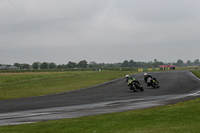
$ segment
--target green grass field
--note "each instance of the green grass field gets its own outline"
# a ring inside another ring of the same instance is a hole
[[[132,74],[137,72],[135,71],[74,71],[74,72],[44,73],[0,73],[0,100],[11,99],[16,98],[29,97],[42,95],[51,94],[68,91],[85,88],[88,87],[103,83],[117,78],[123,77],[127,74]]]
[[[200,78],[200,70],[196,70],[192,71],[192,73],[196,76]]]
[[[0,133],[25,133],[29,132],[38,133],[56,133],[54,132],[63,133],[122,133],[180,133],[198,133],[200,125],[200,99],[197,99],[186,102],[182,102],[172,105],[163,106],[152,108],[140,110],[136,110],[118,113],[114,113],[85,117],[69,119],[48,121],[46,122],[41,122],[30,124],[19,125],[1,126],[0,129]],[[104,81],[100,80],[102,77],[96,79],[99,79],[99,83],[104,82],[107,80],[115,79],[116,77],[112,77],[108,76]],[[200,71],[198,70],[192,72],[200,78]],[[95,75],[98,77],[96,72],[88,73],[85,75]],[[125,75],[122,71],[117,77],[122,77]],[[28,80],[22,76],[18,83],[23,79],[24,81]],[[49,77],[44,75],[43,75],[41,79]],[[112,73],[106,72],[109,76]],[[78,75],[73,73],[72,73],[73,76]],[[11,83],[16,83],[11,80]],[[5,81],[0,83],[2,84],[6,82]],[[37,82],[37,75],[35,79]]]

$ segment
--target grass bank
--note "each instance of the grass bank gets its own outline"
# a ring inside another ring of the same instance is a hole
[[[177,104],[147,109],[130,111],[120,113],[116,113],[106,114],[101,115],[70,119],[49,121],[45,122],[40,122],[32,124],[19,125],[5,126],[0,127],[0,133],[25,133],[29,132],[38,133],[53,133],[57,132],[62,133],[117,133],[174,133],[195,133],[199,132],[200,122],[200,99],[195,99],[197,100],[192,100],[188,102],[182,102]]]
[[[191,71],[194,75],[200,78],[200,70],[194,70],[192,71]]]
[[[70,71],[66,72],[48,72],[30,73],[32,72],[26,73],[0,73],[0,100],[11,99],[16,98],[29,97],[42,95],[51,94],[68,91],[84,88],[92,86],[99,84],[118,78],[123,77],[127,74],[132,74],[137,72],[135,71]]]

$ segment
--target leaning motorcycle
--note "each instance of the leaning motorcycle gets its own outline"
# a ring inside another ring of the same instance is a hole
[[[148,86],[152,86],[154,88],[159,88],[158,82],[153,79],[150,77],[147,79],[147,84]]]
[[[128,80],[128,86],[130,86],[130,90],[134,90],[132,91],[137,92],[139,91],[137,90],[144,91],[143,87],[139,82],[138,80],[133,80],[135,81],[131,80]]]

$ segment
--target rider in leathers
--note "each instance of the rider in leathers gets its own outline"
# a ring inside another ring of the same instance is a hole
[[[140,85],[142,85],[138,82],[140,81],[138,81],[134,78],[133,78],[128,75],[126,75],[126,82],[128,82],[128,80],[133,80],[131,81],[136,82]]]
[[[158,83],[157,79],[156,78],[152,76],[147,74],[146,72],[144,75],[144,80],[146,84],[147,82],[147,80],[149,77],[156,81]],[[148,84],[147,85],[148,87]]]

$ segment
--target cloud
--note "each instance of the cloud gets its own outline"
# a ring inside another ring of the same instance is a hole
[[[34,54],[34,52],[38,52],[44,59],[51,58],[55,60],[58,58],[61,60],[61,53],[71,59],[77,60],[84,57],[91,60],[99,59],[99,62],[103,61],[122,60],[128,58],[129,55],[133,53],[135,60],[148,60],[155,57],[157,55],[163,60],[173,60],[172,57],[165,57],[160,53],[168,53],[172,51],[175,53],[174,49],[167,48],[173,46],[182,49],[181,51],[186,51],[189,49],[196,51],[195,47],[190,49],[189,46],[198,47],[197,45],[200,41],[199,37],[200,31],[198,30],[200,27],[200,2],[196,0],[191,1],[187,0],[150,0],[144,0],[140,1],[136,0],[108,0],[95,1],[93,0],[59,0],[55,1],[51,0],[17,0],[0,0],[0,15],[1,19],[0,24],[0,39],[1,49],[7,51],[12,51],[12,56],[10,60],[17,54],[23,61],[23,55],[19,55],[25,50],[30,51],[24,54],[29,53],[33,55],[29,60],[35,60],[38,58]],[[141,52],[147,54],[155,53],[154,57],[140,56]],[[55,50],[55,54],[51,57],[46,56],[51,50]],[[196,53],[192,53],[191,57],[198,58]],[[180,55],[185,57],[184,52],[179,52]],[[105,51],[106,51],[105,57],[100,54]],[[2,55],[9,57],[6,52]],[[79,54],[73,54],[77,52],[78,50]],[[66,49],[68,53],[64,53]],[[94,52],[96,56],[92,56]]]

